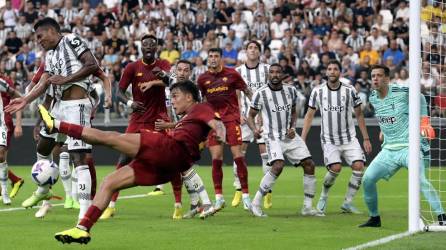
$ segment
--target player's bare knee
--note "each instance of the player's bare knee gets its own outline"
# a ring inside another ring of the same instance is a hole
[[[308,175],[314,175],[315,171],[315,165],[312,159],[307,159],[303,161],[302,161],[301,165],[302,165],[304,173]]]
[[[6,154],[7,150],[6,147],[2,146],[0,146],[0,163],[5,162],[6,160]]]
[[[277,161],[272,162],[271,172],[276,176],[279,176],[281,173],[283,169],[284,165],[284,161],[280,160],[275,160]]]
[[[336,173],[340,173],[342,168],[341,164],[335,163],[337,164],[332,164],[327,167],[330,171]]]
[[[71,160],[72,160],[75,167],[83,165],[87,165],[86,153],[84,152],[79,152],[73,151],[75,152],[70,152],[70,154]]]
[[[364,167],[364,162],[362,161],[357,161],[353,162],[351,167],[353,171],[363,171]]]
[[[238,146],[231,146],[231,151],[234,159],[241,157],[242,157],[245,155],[242,153],[241,146],[237,145]]]

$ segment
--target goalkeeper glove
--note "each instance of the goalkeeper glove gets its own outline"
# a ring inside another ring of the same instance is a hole
[[[421,122],[420,127],[421,135],[426,138],[430,140],[434,139],[436,136],[435,131],[431,125],[430,122],[429,117],[425,116],[421,118]]]

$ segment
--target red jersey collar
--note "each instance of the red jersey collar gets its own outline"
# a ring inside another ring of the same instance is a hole
[[[148,64],[143,61],[143,58],[141,58],[141,60],[142,64],[146,66],[149,65],[150,65],[150,66],[155,64],[157,60],[155,58],[153,62],[154,63]]]
[[[209,70],[210,73],[217,74],[223,71],[224,67],[225,66],[220,65],[220,67],[215,71],[214,71],[210,69]]]

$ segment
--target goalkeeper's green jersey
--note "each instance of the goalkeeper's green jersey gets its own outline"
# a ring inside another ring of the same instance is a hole
[[[378,120],[379,125],[384,137],[384,141],[381,147],[392,150],[397,150],[409,146],[409,87],[393,84],[389,84],[389,88],[387,96],[382,99],[379,97],[379,93],[375,90],[370,95],[369,100],[375,110],[375,115]],[[427,108],[426,101],[423,95],[420,95],[421,116],[427,116]],[[426,146],[430,145],[427,143],[421,143],[421,146],[424,152]]]

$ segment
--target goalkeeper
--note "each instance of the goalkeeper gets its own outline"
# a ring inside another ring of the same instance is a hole
[[[366,171],[363,178],[364,198],[366,204],[368,208],[370,217],[368,221],[358,227],[381,227],[381,221],[378,209],[378,204],[376,183],[381,179],[389,180],[401,167],[408,167],[409,125],[409,98],[408,87],[389,84],[389,70],[386,66],[378,65],[374,65],[371,69],[372,86],[373,90],[369,98],[374,108],[379,125],[384,137],[381,152],[375,157]],[[423,161],[420,153],[420,163],[421,191],[438,217],[441,226],[446,219],[446,216],[442,207],[436,191],[426,178],[424,171],[430,160],[429,151],[429,143],[422,143]],[[421,95],[421,115],[422,117],[421,128],[423,140],[435,138],[435,133],[429,122],[427,115],[426,101],[423,95]]]

